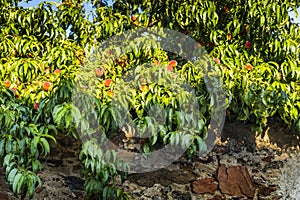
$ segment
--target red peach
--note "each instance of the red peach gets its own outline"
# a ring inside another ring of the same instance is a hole
[[[9,88],[11,83],[10,82],[9,80],[6,80],[4,83],[5,88]]]
[[[108,87],[112,84],[112,79],[106,79],[104,83],[105,86]]]
[[[216,63],[216,64],[220,64],[220,59],[218,58],[214,58],[214,59]]]
[[[247,70],[252,70],[253,68],[253,66],[249,64],[247,64],[246,67]]]
[[[51,85],[51,83],[49,82],[45,82],[43,85],[43,89],[46,91],[48,91],[50,89]]]
[[[178,64],[176,60],[171,60],[169,63],[169,65],[173,66],[171,67],[176,67]]]
[[[35,103],[34,106],[34,110],[38,110],[39,106],[39,103]]]
[[[56,75],[60,73],[62,71],[59,69],[55,69],[54,74],[56,74]]]
[[[173,66],[169,65],[167,67],[167,71],[169,72],[173,70]]]
[[[248,49],[252,48],[252,43],[250,41],[246,41],[245,44],[245,48]]]
[[[136,21],[136,17],[133,15],[132,14],[131,19],[132,21]]]
[[[109,97],[113,97],[113,93],[110,89],[107,93],[107,94]]]
[[[97,68],[95,71],[97,77],[102,77],[104,73],[102,69],[101,68]]]
[[[146,85],[142,85],[140,88],[140,89],[142,92],[150,90],[148,89],[150,88]]]

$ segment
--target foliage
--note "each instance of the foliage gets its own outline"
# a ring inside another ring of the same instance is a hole
[[[230,119],[252,122],[258,133],[262,132],[270,117],[278,114],[285,122],[300,132],[299,57],[299,26],[290,19],[288,11],[295,11],[300,2],[292,0],[274,1],[276,0],[222,1],[145,0],[141,1],[114,0],[112,7],[105,1],[86,1],[93,5],[92,21],[85,14],[84,1],[65,0],[59,3],[52,2],[42,3],[32,8],[25,8],[18,6],[19,0],[0,0],[0,102],[0,160],[3,164],[7,180],[13,192],[17,195],[33,197],[35,188],[42,184],[37,174],[41,168],[40,157],[48,155],[50,151],[49,140],[55,141],[56,134],[71,134],[76,138],[85,138],[79,158],[82,164],[82,175],[86,179],[85,188],[90,198],[116,199],[129,197],[113,185],[113,180],[119,173],[115,166],[120,165],[126,168],[126,164],[114,158],[114,151],[102,154],[97,141],[89,140],[96,135],[114,137],[124,123],[122,110],[128,110],[128,117],[132,119],[132,125],[139,129],[140,136],[147,135],[150,129],[151,137],[142,145],[144,154],[150,153],[159,144],[180,144],[184,147],[189,145],[189,152],[193,154],[204,150],[212,111],[209,92],[204,80],[206,71],[198,71],[193,63],[153,45],[151,41],[135,41],[128,44],[129,49],[124,53],[118,52],[118,46],[103,51],[101,56],[108,57],[107,62],[89,68],[90,71],[83,71],[83,66],[88,64],[89,52],[110,37],[129,30],[148,27],[168,28],[185,34],[198,42],[198,47],[203,47],[214,60],[226,91],[227,114]],[[179,105],[195,100],[199,104],[197,120],[182,112]],[[194,93],[194,99],[185,91],[175,92],[181,79],[185,80]],[[182,135],[179,128],[183,124],[193,124],[194,129],[188,134]],[[77,81],[85,72],[93,76],[77,88]],[[88,99],[80,98],[83,103],[74,101],[74,94],[92,97]],[[148,73],[165,74],[162,78],[150,79]],[[148,62],[157,66],[156,70],[146,68]],[[126,94],[120,89],[119,84],[128,86]],[[159,118],[167,118],[166,123],[160,123]],[[144,48],[147,42],[153,49]],[[130,72],[138,79],[129,78]],[[149,78],[141,82],[139,78]],[[89,124],[90,120],[98,125]]]

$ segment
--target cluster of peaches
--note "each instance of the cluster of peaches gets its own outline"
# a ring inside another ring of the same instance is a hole
[[[166,71],[169,72],[173,71],[174,67],[176,67],[178,64],[176,60],[171,60],[167,66],[166,67]],[[105,75],[104,70],[100,68],[96,68],[95,71],[96,77],[101,78]],[[110,78],[108,78],[104,80],[103,83],[105,87],[109,88],[112,86],[113,82],[114,81]],[[149,88],[146,84],[142,84],[140,88],[141,91],[144,92],[149,90]],[[113,97],[113,91],[110,89],[107,92],[107,96],[112,97]],[[119,59],[117,59],[117,62],[123,67],[124,62]],[[156,66],[160,63],[159,62],[158,60],[155,60],[153,64]]]

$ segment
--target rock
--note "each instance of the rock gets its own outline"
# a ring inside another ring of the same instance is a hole
[[[277,190],[277,188],[273,186],[264,186],[260,188],[259,189],[259,194],[263,196],[268,196],[273,192]]]
[[[154,195],[152,198],[152,200],[161,200],[161,197],[157,196],[159,195]]]
[[[65,176],[67,177],[63,177],[63,178],[65,182],[71,190],[84,190],[84,180],[78,177],[72,176]]]
[[[217,178],[219,182],[219,186],[222,193],[235,196],[246,196],[250,198],[253,198],[255,190],[252,180],[249,174],[248,169],[244,166],[233,166],[227,167],[224,165],[220,165],[218,172]]]
[[[171,186],[167,186],[163,188],[163,193],[167,193],[171,190]]]
[[[194,166],[194,172],[193,170],[194,174],[195,174],[199,177],[203,176],[203,178],[207,177],[207,173],[208,174],[212,175],[215,174],[218,168],[218,163],[216,162],[207,164],[203,164],[203,163],[196,162]]]
[[[153,187],[147,188],[147,189],[143,191],[143,196],[148,198],[149,200],[149,197],[153,197],[155,195],[161,195],[160,191],[163,189],[163,188],[164,187],[159,184],[154,184]]]
[[[218,188],[218,186],[214,179],[212,178],[203,178],[205,179],[200,179],[193,182],[192,185],[192,190],[194,193],[201,194],[207,193],[214,194]]]
[[[159,170],[151,172],[142,173],[138,174],[129,174],[128,176],[128,180],[132,182],[136,182],[138,185],[147,187],[151,187],[156,183],[166,186],[170,185],[171,183],[186,184],[196,179],[196,177],[192,172],[183,170],[172,170],[172,171],[165,169],[159,169]]]
[[[212,196],[214,197],[208,200],[226,200],[226,198],[221,195],[217,194],[218,195]]]
[[[173,191],[172,194],[172,199],[181,200],[190,200],[192,199],[190,193],[186,193],[179,191]]]
[[[172,182],[174,182],[180,184],[185,184],[190,183],[190,182],[195,180],[196,178],[196,177],[191,171],[179,170],[173,170],[168,177],[168,179]]]
[[[63,163],[63,161],[59,159],[48,159],[47,162],[48,165],[52,167],[57,167],[62,165]]]
[[[238,165],[236,157],[231,156],[227,154],[220,156],[220,164],[229,165]]]

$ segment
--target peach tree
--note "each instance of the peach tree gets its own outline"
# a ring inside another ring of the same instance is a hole
[[[152,27],[171,29],[187,36],[198,42],[194,48],[203,48],[214,61],[226,92],[227,115],[229,119],[250,122],[259,134],[266,126],[270,117],[277,115],[287,124],[300,131],[299,58],[299,27],[287,13],[296,11],[300,4],[294,0],[284,0],[279,2],[274,0],[224,1],[143,0],[115,0],[110,4],[106,1],[63,0],[59,2],[45,2],[31,8],[22,8],[17,0],[0,0],[0,95],[1,99],[0,116],[0,160],[4,168],[7,181],[12,191],[17,195],[33,197],[36,188],[42,185],[37,173],[42,169],[40,158],[49,154],[51,148],[49,144],[59,134],[70,134],[80,140],[83,132],[89,136],[101,133],[110,138],[118,137],[120,133],[119,121],[123,117],[110,106],[114,101],[128,109],[133,122],[141,128],[143,134],[149,126],[161,128],[148,139],[141,141],[141,151],[146,155],[162,144],[189,144],[189,154],[200,153],[206,149],[205,142],[212,110],[208,90],[204,80],[205,73],[196,70],[194,64],[181,57],[158,46],[154,46],[150,49],[134,48],[124,53],[116,54],[117,46],[102,53],[102,56],[117,55],[116,59],[107,60],[106,66],[102,63],[86,72],[93,77],[93,81],[87,80],[76,95],[94,88],[88,99],[82,98],[87,104],[74,104],[73,94],[77,89],[75,85],[83,70],[83,66],[87,66],[88,53],[94,48],[101,46],[108,38],[126,31]],[[129,196],[114,186],[114,178],[122,173],[116,169],[127,168],[126,163],[117,159],[114,150],[102,155],[98,140],[85,140],[79,158],[82,164],[82,175],[86,181],[85,186],[88,196],[92,199],[125,199]],[[176,132],[179,124],[184,123],[185,117],[175,108],[184,98],[175,98],[171,91],[164,86],[165,81],[172,80],[172,72],[183,78],[194,91],[196,100],[199,104],[200,115],[197,121],[188,123],[198,124],[192,135],[184,136]],[[129,75],[146,73],[147,70],[138,71],[138,66],[146,66],[147,62],[171,73],[159,83],[149,79],[135,84],[128,88],[128,94],[125,99],[119,98],[117,84],[119,80]],[[149,105],[158,104],[167,111],[159,114],[167,118],[165,126],[156,126],[157,120],[149,115]],[[82,119],[96,119],[99,130],[92,129],[90,124]],[[86,16],[85,2],[92,5],[91,17]],[[172,42],[181,44],[180,38]]]

